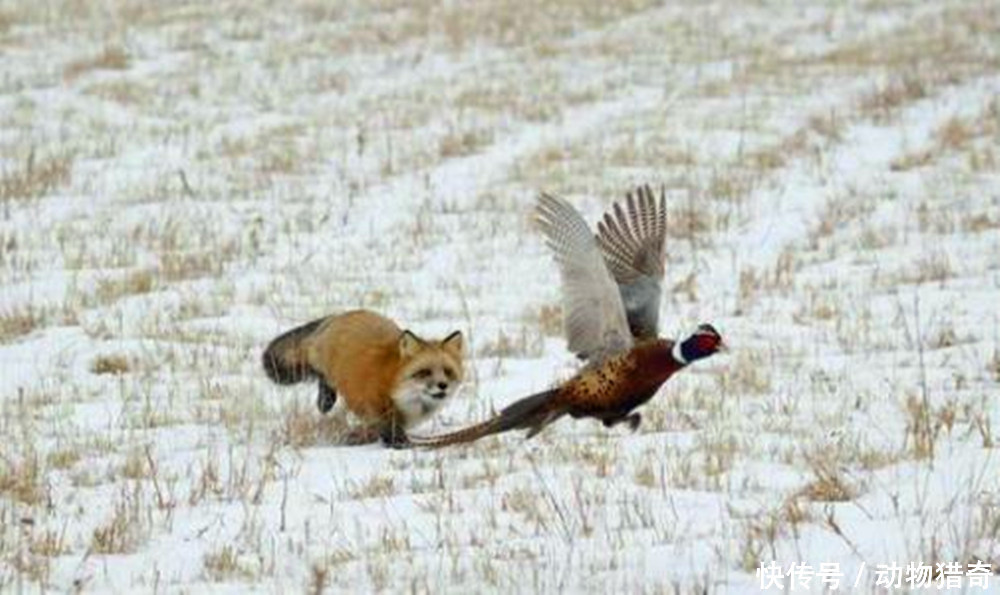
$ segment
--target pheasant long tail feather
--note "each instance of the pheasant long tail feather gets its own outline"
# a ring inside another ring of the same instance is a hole
[[[499,416],[486,421],[451,433],[433,436],[409,436],[410,445],[420,448],[438,448],[458,444],[470,443],[490,435],[502,432],[502,418]]]
[[[555,409],[553,397],[558,393],[555,388],[519,400],[505,408],[494,418],[451,433],[435,436],[410,436],[409,440],[412,445],[422,448],[435,448],[472,442],[487,436],[517,429],[528,428],[534,431],[539,430],[550,419],[560,417],[551,415]]]

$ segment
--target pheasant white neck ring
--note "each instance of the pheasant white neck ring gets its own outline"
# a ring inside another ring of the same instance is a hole
[[[682,350],[682,341],[678,341],[674,343],[672,350],[672,357],[679,363],[683,365],[687,365],[689,363],[683,355]]]

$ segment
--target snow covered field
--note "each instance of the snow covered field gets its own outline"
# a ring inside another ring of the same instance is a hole
[[[1000,9],[995,2],[739,2],[555,1],[537,9],[513,0],[474,2],[292,0],[288,3],[13,0],[0,10],[0,591],[114,592],[760,592],[759,566],[805,564],[818,574],[798,592],[820,592],[820,564],[837,564],[843,592],[880,592],[878,565],[929,565],[933,593],[951,564],[992,564],[988,592],[1000,592]],[[663,330],[674,337],[707,320],[720,329],[733,350],[681,372],[646,408],[639,432],[565,419],[529,442],[512,433],[464,447],[424,452],[338,445],[348,419],[318,415],[313,385],[276,388],[258,367],[261,348],[279,331],[333,311],[362,306],[380,310],[425,335],[465,331],[470,371],[465,389],[422,434],[457,428],[577,370],[562,341],[556,268],[529,216],[540,189],[566,195],[592,222],[634,183],[665,184],[671,213]]]

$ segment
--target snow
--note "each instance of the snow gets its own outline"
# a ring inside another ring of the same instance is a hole
[[[983,3],[682,4],[567,2],[536,8],[505,3],[240,3],[144,6],[116,0],[101,7],[43,1],[0,7],[0,558],[0,590],[230,592],[318,591],[761,592],[760,567],[837,563],[847,592],[878,592],[879,564],[992,563],[990,593],[1000,589],[1000,314],[1000,257],[998,13]],[[623,192],[644,181],[667,189],[671,225],[661,325],[669,338],[711,321],[733,349],[678,373],[645,408],[638,433],[565,418],[530,441],[515,433],[438,451],[400,451],[339,443],[351,416],[318,414],[314,386],[275,387],[260,370],[260,350],[280,331],[333,311],[374,308],[426,337],[462,330],[467,343],[467,384],[420,433],[454,430],[572,375],[579,367],[560,337],[558,272],[530,217],[538,190],[564,195],[593,223]],[[124,65],[102,58],[113,49],[127,56]],[[800,592],[822,592],[816,578]]]

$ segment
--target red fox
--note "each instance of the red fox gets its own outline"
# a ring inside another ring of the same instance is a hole
[[[262,363],[266,373],[275,383],[287,385],[316,378],[319,385],[317,405],[324,414],[332,408],[339,393],[349,410],[376,430],[385,445],[398,448],[408,445],[406,430],[428,418],[458,389],[463,377],[462,334],[457,330],[442,340],[424,340],[408,330],[402,330],[390,319],[367,310],[356,310],[315,320],[288,331],[274,339],[263,352]]]

